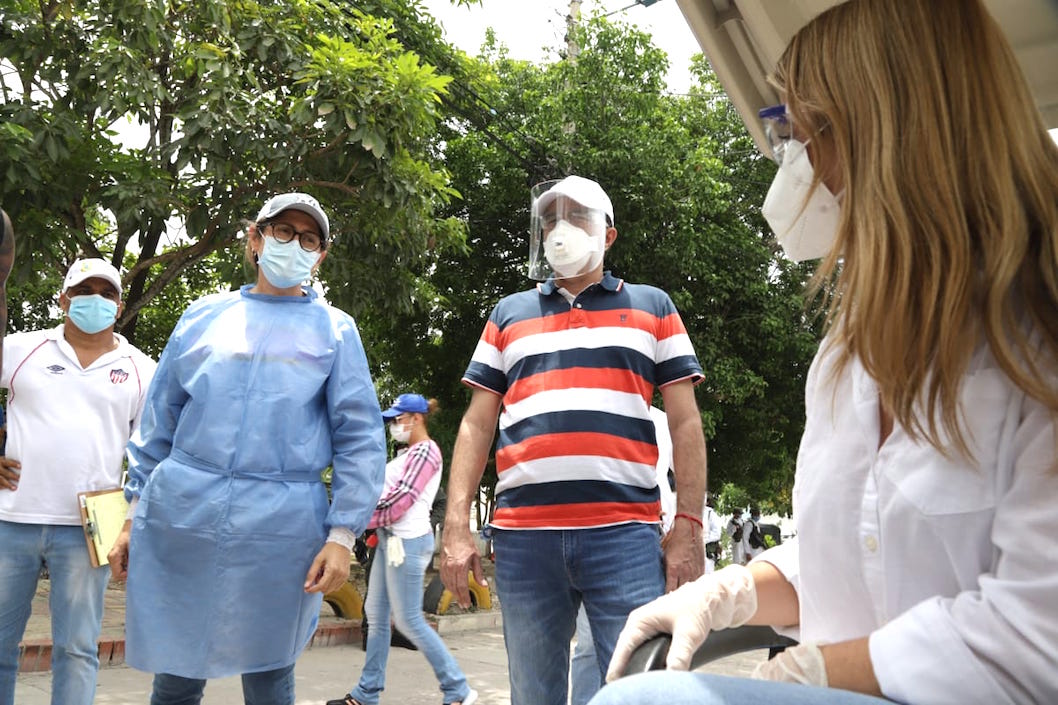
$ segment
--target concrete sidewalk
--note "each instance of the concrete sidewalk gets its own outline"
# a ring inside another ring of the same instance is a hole
[[[324,603],[314,643],[302,655],[296,666],[296,705],[320,705],[344,695],[354,686],[364,662],[359,621],[337,618],[329,606]],[[478,705],[510,705],[506,652],[502,631],[502,613],[498,609],[430,618],[472,685],[482,695]],[[96,705],[145,705],[149,699],[152,676],[124,666],[124,590],[121,584],[110,584],[106,594],[106,612],[100,642],[101,664],[95,701]],[[20,705],[49,705],[51,696],[50,649],[50,622],[47,609],[48,583],[41,580],[24,639],[23,666],[32,661],[37,667],[19,669],[14,702]],[[386,686],[381,705],[436,705],[442,702],[440,690],[428,663],[420,652],[395,647],[390,650]],[[204,705],[228,705],[242,702],[240,677],[209,681],[203,701]],[[767,654],[762,651],[722,659],[700,670],[746,677]]]
[[[51,667],[51,626],[48,605],[50,581],[42,578],[38,583],[31,612],[23,638],[19,672],[26,673],[49,671]],[[100,668],[124,664],[125,593],[123,584],[110,581],[104,596],[104,617],[99,640]],[[360,620],[343,619],[337,616],[330,606],[324,603],[321,608],[319,623],[313,642],[314,647],[354,643],[361,644]],[[491,623],[486,618],[486,625]]]
[[[462,632],[445,637],[446,645],[465,672],[471,685],[481,693],[480,705],[510,705],[506,658],[501,628],[494,627],[486,630]],[[340,698],[354,686],[364,663],[364,652],[356,645],[309,648],[303,653],[295,669],[297,705],[323,705],[327,700]],[[439,705],[442,701],[442,695],[428,663],[420,652],[392,647],[387,670],[387,686],[381,701],[382,705],[410,704]],[[124,666],[100,669],[95,705],[147,705],[153,676]],[[17,705],[48,705],[50,701],[51,673],[27,673],[18,675],[15,696]],[[207,685],[202,705],[231,705],[243,702],[240,677],[211,680]]]
[[[445,634],[445,628],[440,629],[446,645],[466,674],[471,686],[480,692],[479,705],[510,705],[510,697],[505,646],[500,626]],[[365,655],[358,644],[310,648],[303,653],[296,666],[296,705],[323,705],[327,700],[341,697],[354,686],[364,662]],[[381,705],[440,705],[442,697],[430,667],[421,653],[401,648],[391,648],[387,670],[387,685],[381,699]],[[123,665],[100,670],[95,705],[144,705],[148,702],[152,676]],[[51,673],[26,673],[18,676],[14,701],[20,705],[48,705],[50,701]],[[202,705],[232,705],[243,702],[240,677],[209,681]],[[766,658],[766,652],[753,652],[718,661],[700,670],[732,675],[747,676],[758,662]]]

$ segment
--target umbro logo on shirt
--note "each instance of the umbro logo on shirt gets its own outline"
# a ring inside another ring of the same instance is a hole
[[[46,369],[52,373],[57,375],[62,373],[66,370],[63,366],[56,364],[47,367]]]
[[[109,374],[111,382],[115,384],[120,384],[125,382],[129,378],[129,373],[123,370],[119,369],[112,369]]]

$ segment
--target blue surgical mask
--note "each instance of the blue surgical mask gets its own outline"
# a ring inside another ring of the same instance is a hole
[[[265,236],[263,248],[258,260],[259,267],[270,283],[277,288],[284,289],[299,285],[311,277],[313,268],[320,256],[320,252],[306,252],[296,238],[286,243],[281,243],[269,236]]]
[[[115,302],[97,294],[70,297],[68,317],[82,332],[89,334],[94,334],[100,332],[115,324],[118,306]]]

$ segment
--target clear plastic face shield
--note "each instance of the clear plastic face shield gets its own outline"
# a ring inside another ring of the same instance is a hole
[[[785,103],[759,110],[758,114],[764,126],[767,139],[771,148],[771,157],[777,164],[782,165],[787,147],[793,137],[791,121]]]
[[[538,183],[531,188],[530,244],[528,275],[533,280],[544,281],[552,277],[557,279],[570,278],[592,271],[603,261],[609,217],[604,210],[585,206],[561,192],[560,179]]]

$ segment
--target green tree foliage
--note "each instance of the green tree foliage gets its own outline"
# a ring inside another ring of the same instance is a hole
[[[15,218],[20,236],[18,268],[10,285],[11,330],[37,327],[52,319],[63,268],[79,254],[104,256],[130,270],[122,330],[156,355],[185,304],[205,292],[233,287],[251,277],[237,233],[269,193],[295,189],[315,193],[329,210],[336,239],[321,274],[331,302],[357,315],[383,401],[403,391],[417,391],[442,401],[430,431],[449,452],[468,394],[459,382],[491,308],[502,296],[525,288],[530,185],[574,172],[600,180],[614,201],[619,237],[607,260],[616,275],[668,290],[684,318],[707,377],[696,391],[710,447],[710,481],[786,507],[803,416],[803,381],[818,335],[818,321],[806,315],[800,297],[807,271],[780,258],[759,210],[775,167],[760,156],[703,60],[695,65],[696,86],[684,97],[664,92],[665,55],[642,32],[596,18],[572,33],[579,55],[539,65],[513,60],[491,37],[476,60],[450,48],[416,0],[296,0],[276,4],[237,0],[52,0],[1,0],[4,5],[0,38],[3,101],[0,117],[0,199]],[[483,491],[489,494],[495,477],[490,468]]]
[[[353,4],[326,0],[260,3],[249,0],[60,0],[4,0],[0,56],[5,71],[0,119],[0,198],[17,222],[20,241],[11,297],[36,295],[41,273],[60,271],[78,255],[102,256],[128,267],[125,311],[118,326],[133,338],[139,314],[152,305],[162,320],[146,324],[154,349],[172,324],[172,308],[207,290],[235,286],[253,275],[242,265],[241,221],[255,214],[266,196],[283,190],[304,190],[318,196],[330,212],[336,238],[322,272],[330,300],[350,312],[380,314],[421,287],[419,261],[462,245],[463,224],[434,214],[456,195],[433,147],[440,104],[448,80],[395,39],[393,21],[364,13]],[[413,8],[415,3],[391,1],[375,6]],[[26,324],[48,314],[34,306]],[[423,41],[429,40],[429,23],[420,23]]]
[[[654,284],[669,292],[683,316],[707,377],[696,393],[709,440],[711,485],[734,482],[756,496],[787,495],[803,418],[803,384],[817,334],[799,298],[806,272],[780,258],[758,212],[775,167],[760,155],[704,62],[696,64],[697,85],[688,96],[667,96],[662,83],[668,60],[643,32],[595,19],[577,30],[578,58],[540,65],[511,60],[493,41],[485,46],[482,64],[455,81],[466,81],[488,119],[484,126],[467,120],[451,120],[443,134],[446,163],[462,199],[451,203],[445,212],[468,223],[468,251],[440,257],[431,276],[433,294],[402,314],[393,337],[385,341],[386,376],[438,397],[449,410],[443,434],[453,436],[468,393],[458,384],[492,306],[503,296],[530,286],[526,276],[529,188],[534,182],[576,173],[600,180],[614,201],[618,240],[606,258],[614,273],[631,281]]]

